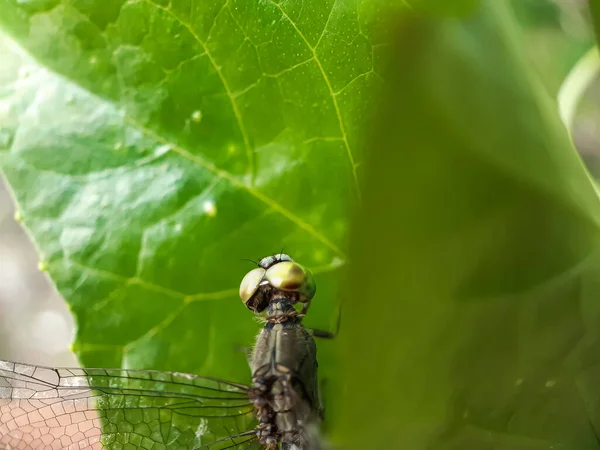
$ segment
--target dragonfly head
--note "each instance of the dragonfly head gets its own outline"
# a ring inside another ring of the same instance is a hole
[[[240,296],[245,305],[255,313],[260,313],[266,309],[275,293],[280,294],[276,296],[280,298],[283,292],[291,303],[301,303],[307,307],[316,292],[316,286],[313,275],[310,271],[294,261],[287,254],[277,254],[261,259],[258,267],[247,273],[240,284]]]

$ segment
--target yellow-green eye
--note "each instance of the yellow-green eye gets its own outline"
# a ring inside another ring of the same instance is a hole
[[[292,261],[282,261],[270,267],[266,272],[265,277],[271,286],[280,290],[300,293],[300,301],[305,302],[311,300],[316,291],[316,285],[312,273],[298,264]]]
[[[246,304],[258,290],[261,282],[263,279],[266,271],[262,268],[255,268],[246,274],[241,283],[239,292],[241,300]]]

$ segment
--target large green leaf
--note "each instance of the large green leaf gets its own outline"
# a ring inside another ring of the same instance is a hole
[[[365,166],[364,214],[360,216],[351,254],[352,264],[340,344],[343,349],[343,372],[349,374],[338,401],[340,441],[352,448],[421,449],[600,449],[600,286],[598,282],[600,208],[596,192],[559,119],[555,105],[524,62],[514,21],[504,1],[488,0],[475,17],[464,20],[427,20],[416,17],[400,23],[389,90],[375,130]]]
[[[2,86],[3,119],[0,164],[18,202],[22,219],[39,247],[42,263],[71,307],[78,324],[75,350],[84,364],[181,370],[237,378],[248,375],[243,354],[234,348],[250,344],[258,326],[236,297],[239,280],[253,266],[240,258],[255,258],[284,250],[315,271],[320,289],[307,324],[327,329],[336,319],[338,269],[345,261],[347,210],[358,198],[362,119],[367,116],[371,92],[380,82],[378,59],[383,43],[371,30],[375,12],[359,2],[316,2],[312,5],[267,2],[61,1],[0,2],[0,23],[38,62],[31,61]]]

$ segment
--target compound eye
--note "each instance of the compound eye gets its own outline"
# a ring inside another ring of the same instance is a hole
[[[285,261],[293,261],[291,257],[289,255],[281,253],[282,254],[277,254],[270,256],[265,257],[261,259],[258,265],[263,268],[266,269],[280,262]]]
[[[255,268],[246,274],[241,282],[239,293],[241,299],[248,307],[248,303],[256,292],[258,291],[260,284],[264,278],[265,274],[265,270],[261,268]]]
[[[295,262],[291,261],[282,261],[270,267],[266,272],[265,276],[271,286],[277,289],[285,291],[297,292],[302,295],[300,301],[307,301],[313,298],[316,291],[316,285],[312,273],[307,269]]]

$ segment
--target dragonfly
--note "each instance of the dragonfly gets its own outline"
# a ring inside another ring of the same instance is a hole
[[[252,377],[251,385],[191,374],[144,370],[43,367],[0,360],[0,450],[98,450],[102,449],[135,450],[246,449],[320,450],[324,448],[318,431],[322,416],[322,407],[318,389],[316,347],[312,333],[303,326],[302,320],[316,291],[314,278],[310,271],[285,254],[280,253],[260,259],[257,267],[245,275],[240,286],[240,296],[247,308],[256,314],[264,313],[264,326],[258,334],[254,348],[248,356]]]

